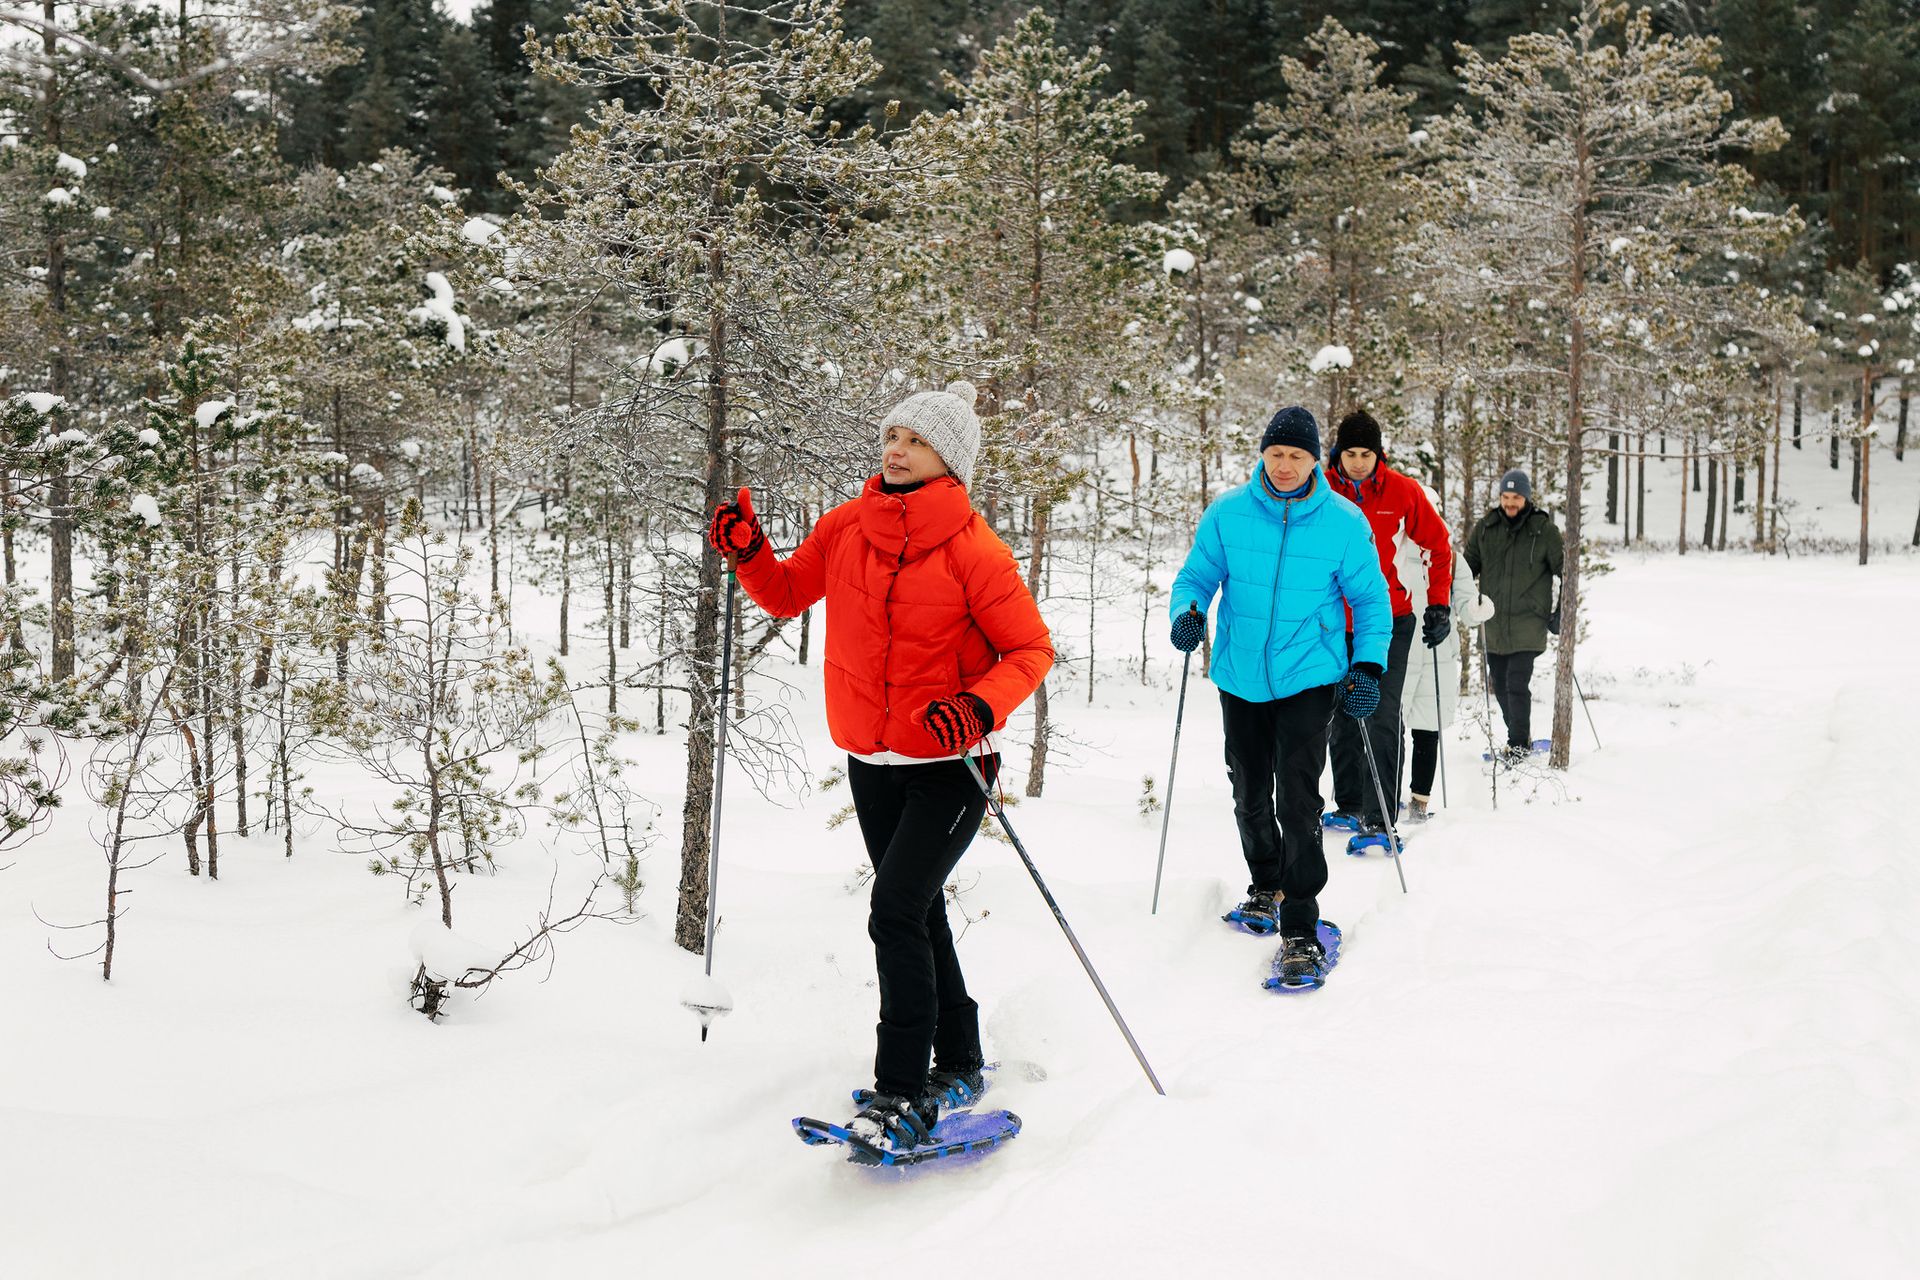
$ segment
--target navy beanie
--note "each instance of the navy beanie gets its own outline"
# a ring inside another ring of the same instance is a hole
[[[1505,472],[1500,482],[1498,490],[1499,494],[1514,493],[1530,501],[1532,492],[1530,480],[1526,472],[1516,468]]]
[[[1261,438],[1260,452],[1276,445],[1295,447],[1308,452],[1317,460],[1321,457],[1321,441],[1318,423],[1310,411],[1301,406],[1290,406],[1279,411],[1272,417]]]

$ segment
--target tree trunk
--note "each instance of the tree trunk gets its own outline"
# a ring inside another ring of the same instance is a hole
[[[1728,475],[1730,464],[1724,457],[1718,464],[1720,475],[1720,498],[1716,547],[1720,551],[1725,551],[1728,526],[1728,514],[1732,506],[1728,496],[1729,490],[1729,482]]]
[[[1046,680],[1035,691],[1033,702],[1035,718],[1025,796],[1038,799],[1043,792],[1051,729]],[[1035,500],[1030,545],[1030,563],[1028,569],[1028,589],[1036,601],[1040,600],[1047,551],[1051,509],[1050,502],[1044,498]]]
[[[569,636],[571,593],[571,562],[573,507],[571,500],[571,458],[563,464],[562,483],[560,597],[558,607],[558,652],[561,657],[569,656]]]
[[[632,612],[633,606],[633,564],[634,552],[633,539],[630,533],[621,541],[621,562],[619,646],[623,650],[631,647]]]
[[[1709,459],[1707,467],[1707,486],[1702,538],[1702,549],[1713,550],[1717,501],[1719,496],[1718,489],[1719,463],[1717,459]],[[1696,456],[1696,469],[1699,463]]]
[[[1869,557],[1869,526],[1870,504],[1868,500],[1870,462],[1873,439],[1872,431],[1875,415],[1872,366],[1863,367],[1860,399],[1861,409],[1856,447],[1857,497],[1860,509],[1859,565],[1867,565]]]
[[[4,581],[10,595],[17,589],[17,567],[14,532],[12,497],[14,492],[12,470],[4,471],[4,487],[0,489],[0,547],[3,551],[4,565]],[[10,647],[17,653],[26,649],[24,631],[17,613],[7,639]]]
[[[1636,544],[1644,543],[1646,527],[1646,491],[1647,437],[1644,431],[1639,434],[1638,449],[1638,464],[1636,470],[1636,494],[1634,540]]]
[[[1904,376],[1900,381],[1897,429],[1894,451],[1895,461],[1903,461],[1908,429],[1910,403],[1909,386]]]
[[[1679,555],[1684,556],[1688,551],[1687,530],[1689,487],[1687,481],[1687,459],[1684,455],[1681,460],[1680,511],[1678,544],[1677,549]]]
[[[1617,432],[1610,431],[1607,438],[1608,446],[1606,489],[1606,521],[1610,524],[1621,524],[1619,508],[1620,489],[1619,480],[1620,438]]]
[[[1794,385],[1792,431],[1791,441],[1793,449],[1802,450],[1804,394],[1804,384],[1797,380]]]
[[[710,848],[717,717],[724,713],[726,690],[719,687],[720,606],[725,566],[716,555],[703,554],[698,557],[698,591],[688,651],[689,721],[680,875],[674,931],[675,945],[695,954],[704,954],[709,888],[708,860]],[[708,418],[701,511],[712,511],[727,501],[726,489],[733,471],[728,435],[728,324],[724,305],[727,262],[718,243],[709,250],[709,287],[715,302],[709,328]],[[726,205],[725,179],[716,182],[713,198],[716,208]]]
[[[1569,351],[1566,522],[1560,601],[1560,624],[1555,666],[1555,690],[1550,767],[1564,770],[1569,766],[1574,702],[1574,665],[1577,654],[1583,527],[1584,437],[1584,364],[1586,343],[1582,310],[1585,287],[1587,220],[1592,164],[1584,124],[1576,133],[1577,184],[1570,240],[1571,258]]]
[[[616,597],[617,581],[616,544],[612,521],[612,494],[603,495],[603,523],[604,571],[603,604],[605,616],[608,699],[608,714],[615,715],[618,709],[617,638]]]
[[[1782,431],[1778,412],[1776,412],[1772,432],[1773,465],[1772,474],[1772,485],[1768,507],[1768,522],[1766,538],[1768,555],[1776,554],[1778,549],[1778,516],[1780,501],[1779,493],[1782,465]]]

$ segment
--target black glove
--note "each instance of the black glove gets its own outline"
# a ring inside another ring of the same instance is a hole
[[[739,491],[735,502],[716,507],[707,534],[707,541],[718,553],[743,561],[750,560],[767,546],[763,530],[753,510],[749,489],[743,487]]]
[[[1354,719],[1366,719],[1378,708],[1381,694],[1380,679],[1384,672],[1378,665],[1368,662],[1360,662],[1352,665],[1337,687],[1336,699],[1342,711]]]
[[[1429,604],[1424,611],[1422,626],[1422,641],[1426,647],[1436,648],[1445,640],[1451,629],[1451,610],[1447,605]]]
[[[927,730],[944,749],[956,753],[966,751],[987,735],[996,720],[993,711],[978,695],[964,691],[952,699],[931,701],[920,715]]]
[[[1176,649],[1188,654],[1198,647],[1205,638],[1206,629],[1205,616],[1198,611],[1197,606],[1190,606],[1189,611],[1176,618],[1171,628],[1171,642]]]
[[[1546,619],[1546,627],[1549,633],[1557,636],[1560,632],[1561,626],[1561,615],[1560,602],[1556,599]]]

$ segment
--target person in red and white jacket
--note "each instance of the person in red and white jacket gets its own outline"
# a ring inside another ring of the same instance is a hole
[[[1341,419],[1326,467],[1331,490],[1356,505],[1368,521],[1388,587],[1394,624],[1379,709],[1364,721],[1334,717],[1330,747],[1337,810],[1326,821],[1367,834],[1382,832],[1397,819],[1405,753],[1401,701],[1414,636],[1416,603],[1400,581],[1395,564],[1396,552],[1407,541],[1428,552],[1431,566],[1421,616],[1421,641],[1430,648],[1440,645],[1451,628],[1450,594],[1454,558],[1448,529],[1418,482],[1392,469],[1386,462],[1381,427],[1362,409]],[[1359,734],[1369,735],[1390,812],[1381,813]]]

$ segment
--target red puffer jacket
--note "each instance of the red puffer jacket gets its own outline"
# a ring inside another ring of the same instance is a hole
[[[1001,728],[1010,713],[1033,693],[1054,662],[1050,635],[1007,547],[971,507],[966,489],[948,476],[904,494],[887,494],[878,475],[869,479],[860,496],[827,512],[787,560],[765,552],[737,565],[739,582],[753,600],[775,616],[796,616],[825,596],[825,686],[829,729],[836,744],[857,756],[890,752],[933,760],[950,755],[918,719],[928,702],[971,691],[987,703]]]
[[[1413,613],[1414,604],[1398,577],[1395,566],[1396,538],[1404,529],[1405,537],[1430,553],[1431,568],[1426,604],[1449,606],[1453,558],[1448,528],[1416,481],[1391,469],[1382,459],[1365,481],[1353,482],[1340,467],[1336,457],[1325,469],[1334,492],[1357,505],[1368,521],[1387,582],[1394,617]]]

